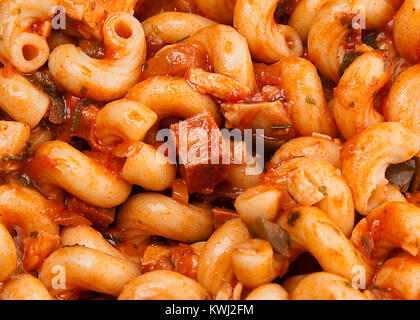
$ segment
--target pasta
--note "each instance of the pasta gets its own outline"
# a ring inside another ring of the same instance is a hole
[[[71,0],[0,0],[0,300],[245,300],[252,304],[259,300],[420,300],[420,0]]]

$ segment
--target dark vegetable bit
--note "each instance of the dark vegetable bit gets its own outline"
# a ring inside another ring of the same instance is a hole
[[[347,68],[353,63],[355,59],[361,55],[363,53],[351,51],[349,52],[348,52],[344,55],[343,59],[339,68],[339,76],[341,77],[344,73]]]
[[[378,32],[374,30],[372,30],[362,35],[362,43],[367,45],[371,47],[376,50],[378,47],[375,42],[377,38],[378,34]]]
[[[101,234],[103,235],[103,237],[113,246],[121,244],[123,242],[123,238],[117,237],[112,235],[112,234],[105,232]]]
[[[415,157],[415,163],[416,169],[415,174],[412,180],[410,188],[410,192],[414,193],[415,192],[420,191],[420,159],[419,157]]]
[[[277,125],[275,126],[271,126],[271,129],[276,130],[290,129],[294,127],[291,125]]]
[[[38,236],[38,232],[36,231],[34,231],[30,233],[30,237],[35,238],[39,237]]]
[[[401,192],[405,193],[408,191],[411,182],[416,172],[416,162],[413,158],[409,160],[401,163],[395,164],[390,165],[387,169],[385,175],[386,179],[394,185],[398,187]]]
[[[293,227],[295,223],[299,218],[300,217],[300,213],[297,211],[293,211],[295,212],[290,212],[288,215],[288,224]]]
[[[80,48],[84,51],[85,54],[92,58],[97,59],[103,59],[105,56],[105,50],[104,43],[100,41],[93,41],[81,40],[79,43]]]
[[[76,105],[72,120],[71,126],[69,131],[72,133],[76,132],[78,129],[80,124],[82,113],[83,108],[93,102],[92,101],[92,100],[88,98],[86,98],[84,99],[78,103]]]
[[[50,98],[51,103],[49,111],[49,121],[54,124],[61,124],[65,119],[65,104],[64,99],[54,80],[52,75],[47,71],[37,71],[29,75],[29,80],[34,84],[45,92]]]
[[[279,225],[275,223],[269,221],[262,217],[258,217],[254,222],[249,225],[249,229],[253,237],[258,238],[264,239],[270,243],[274,251],[285,257],[290,257],[289,248],[290,244],[288,232]]]
[[[328,191],[326,186],[321,186],[317,189],[325,196],[323,197],[327,197],[328,195]]]
[[[306,103],[314,105],[316,104],[316,100],[314,98],[307,96],[306,99]]]
[[[15,156],[8,156],[2,157],[2,161],[17,161],[22,162],[29,158],[29,149],[31,145],[32,144],[28,141],[25,145],[22,151],[19,155]]]

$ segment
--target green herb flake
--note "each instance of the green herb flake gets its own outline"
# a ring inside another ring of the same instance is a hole
[[[137,218],[137,222],[141,224],[143,223],[138,219]]]
[[[34,231],[30,233],[30,237],[33,238],[37,238],[38,236],[38,232],[36,231]]]
[[[80,90],[80,94],[83,95],[89,90],[84,86],[82,86]]]
[[[354,108],[355,106],[355,102],[354,101],[349,104],[349,108]]]
[[[344,281],[345,286],[348,288],[353,289],[353,285],[349,282],[348,281]]]
[[[299,219],[300,215],[301,214],[297,211],[294,211],[288,214],[288,225],[293,227],[294,226],[296,221]]]
[[[378,50],[378,46],[377,46],[375,41],[376,41],[378,34],[378,32],[376,31],[370,31],[362,36],[362,43],[371,47],[376,50],[377,48]]]
[[[170,265],[173,269],[176,269],[176,267],[174,263],[173,262],[170,257],[165,257],[165,258]]]
[[[75,110],[73,115],[71,125],[69,131],[72,133],[76,132],[78,130],[80,123],[82,115],[82,111],[85,106],[89,105],[92,101],[91,99],[86,98],[76,104]]]
[[[92,10],[94,10],[96,5],[96,3],[94,2],[92,2],[90,8]]]
[[[355,59],[361,55],[361,53],[359,52],[350,51],[345,54],[339,68],[339,70],[338,72],[340,77],[344,74],[345,70],[353,63]]]
[[[175,43],[179,43],[187,39],[188,37],[189,39],[189,36],[185,36],[187,37],[184,37],[176,41]]]
[[[314,105],[316,105],[316,100],[314,98],[307,96],[306,99],[306,103]]]
[[[148,66],[148,64],[147,63],[143,63],[142,66],[142,70],[140,71],[145,72],[147,70]]]
[[[13,161],[22,162],[29,158],[29,149],[31,145],[32,144],[28,141],[27,141],[22,151],[19,155],[13,156],[8,156],[2,157],[2,160],[3,162],[8,161]]]
[[[327,197],[328,196],[327,187],[325,186],[321,186],[317,189],[325,196],[323,197]]]

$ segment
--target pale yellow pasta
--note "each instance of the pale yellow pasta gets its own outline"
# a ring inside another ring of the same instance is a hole
[[[193,90],[184,79],[180,78],[167,77],[163,76],[155,76],[147,79],[139,83],[132,88],[124,98],[139,102],[152,110],[161,118],[168,116],[178,116],[182,118],[187,118],[206,111],[211,113],[217,123],[221,123],[221,117],[216,104],[209,96],[199,93]]]
[[[140,142],[134,145],[134,150],[129,154],[120,174],[124,180],[132,184],[140,185],[147,190],[157,191],[161,191],[169,188],[176,177],[176,165],[169,163],[168,159],[158,150],[152,146],[142,142]]]
[[[274,167],[267,173],[266,177],[262,176],[262,181],[268,181],[274,187],[280,188],[280,192],[289,194],[295,201],[295,205],[312,206],[316,206],[323,210],[332,221],[349,237],[354,223],[354,209],[351,191],[347,183],[341,175],[340,169],[335,168],[325,161],[307,157],[302,157],[293,159],[287,160]],[[255,204],[248,205],[249,201],[242,203],[241,202],[248,199],[250,195],[267,192],[276,196],[264,196],[260,195],[257,197],[265,198],[264,206],[271,209],[267,212],[278,212],[277,207],[282,204],[278,202],[281,197],[270,188],[266,190],[265,182],[261,184],[264,186],[257,186],[248,189],[237,198],[235,206],[241,216],[248,215],[255,209],[254,217],[263,214]]]
[[[314,135],[310,137],[303,137],[292,139],[281,146],[271,157],[269,165],[273,166],[277,165],[283,161],[304,156],[323,160],[337,168],[341,168],[340,152],[342,147],[341,141],[336,141],[326,136]]]
[[[194,0],[201,12],[206,16],[220,23],[227,24],[231,24],[233,20],[233,13],[236,0]]]
[[[358,290],[353,288],[351,283],[344,278],[331,273],[323,272],[318,272],[305,276],[298,284],[291,294],[291,300],[366,300],[366,297]]]
[[[324,270],[341,276],[350,281],[357,275],[356,268],[362,268],[367,283],[371,283],[373,276],[373,269],[364,259],[361,254],[331,220],[320,210],[314,207],[300,207],[288,213],[284,213],[278,218],[277,223],[289,233],[291,243],[292,257],[304,251],[308,251],[318,262]]]
[[[388,96],[388,103],[384,106],[383,110],[386,120],[391,121],[399,121],[408,125],[412,130],[416,132],[417,136],[420,137],[420,65],[415,65],[404,71],[396,80],[392,86]]]
[[[57,248],[59,241],[59,226],[48,213],[53,213],[54,207],[49,201],[36,191],[32,189],[18,185],[2,185],[0,188],[0,223],[7,228],[13,228],[19,230],[20,235],[27,241],[31,240],[33,249],[37,250],[38,255],[34,257],[24,255],[23,260],[23,265],[25,269],[29,271],[35,269],[42,261],[46,257]]]
[[[335,100],[334,105],[334,117],[340,131],[345,138],[349,138],[353,135],[377,123],[384,121],[384,117],[375,109],[374,102],[375,94],[385,85],[390,81],[393,70],[393,66],[391,61],[387,54],[379,52],[371,52],[364,54],[355,60],[346,70],[341,78],[337,88],[334,91]]]
[[[56,292],[65,291],[74,289],[87,290],[118,296],[126,283],[138,276],[140,272],[137,265],[132,262],[112,256],[97,250],[82,246],[77,245],[70,247],[64,247],[53,252],[45,261],[39,273],[39,278],[45,286],[52,292]]]
[[[31,164],[37,173],[37,178],[41,184],[48,185],[57,185],[81,199],[91,204],[102,207],[108,208],[116,206],[124,202],[129,196],[131,189],[131,185],[109,171],[84,154],[65,142],[59,141],[50,141],[42,145],[37,151]],[[79,179],[73,179],[76,175]]]
[[[294,128],[299,135],[310,136],[315,132],[332,136],[336,136],[336,130],[333,118],[324,96],[321,81],[318,75],[316,67],[309,61],[305,59],[296,57],[291,57],[282,60],[278,64],[279,71],[285,96],[288,101],[286,106]]]
[[[251,54],[255,60],[270,63],[274,63],[286,57],[295,56],[301,56],[303,52],[302,43],[298,33],[290,26],[277,24],[273,17],[279,0],[261,0],[257,1],[251,0],[237,0],[235,5],[233,26],[247,38]]]
[[[121,99],[109,103],[98,112],[96,119],[96,129],[95,133],[102,143],[107,144],[124,141],[141,141],[144,137],[149,129],[153,126],[157,119],[157,115],[147,107],[137,102],[125,99]]]
[[[0,267],[0,282],[4,282],[17,267],[17,254],[15,244],[13,239],[4,225],[0,222],[0,259],[2,263]]]
[[[179,273],[165,270],[160,270],[158,271],[151,271],[137,277],[124,286],[124,288],[118,298],[120,300],[208,300],[210,297],[206,290],[197,282]]]
[[[25,77],[18,74],[5,75],[5,70],[0,68],[0,108],[10,115],[14,119],[29,125],[32,129],[39,123],[47,111],[50,103],[47,94],[37,88],[27,79]]]
[[[144,235],[159,235],[171,239],[188,243],[195,242],[207,239],[210,235],[213,229],[213,224],[211,211],[207,208],[191,204],[184,204],[164,195],[153,193],[141,193],[130,197],[121,207],[118,212],[116,219],[116,224],[125,230],[128,239],[134,240]]]
[[[387,122],[374,125],[349,139],[345,144],[342,151],[343,163],[342,173],[352,190],[355,208],[361,214],[366,215],[368,212],[387,200],[387,192],[379,192],[383,195],[374,194],[382,190],[388,183],[385,177],[385,170],[390,164],[403,162],[412,158],[420,150],[420,140],[412,130],[402,123],[392,122]]]
[[[104,24],[103,29],[105,48],[107,55],[104,59],[94,59],[85,54],[80,47],[77,47],[72,44],[66,44],[59,46],[50,54],[48,66],[56,81],[73,94],[80,95],[100,101],[105,101],[114,100],[123,97],[128,90],[137,82],[141,71],[141,66],[144,61],[146,56],[145,39],[144,33],[140,22],[130,15],[122,12],[109,15]]]
[[[52,0],[39,1],[31,0],[9,0],[0,2],[0,34],[3,38],[0,42],[0,54],[10,61],[16,69],[22,72],[32,72],[39,68],[47,61],[49,53],[49,49],[46,38],[49,34],[51,29],[51,20],[56,1]],[[31,24],[42,22],[41,35],[35,32],[30,30]]]
[[[145,20],[142,24],[146,37],[153,34],[161,39],[165,44],[173,44],[190,36],[201,29],[216,24],[216,22],[199,15],[181,12],[162,12],[151,17]]]
[[[234,219],[228,221],[216,230],[207,241],[200,255],[197,270],[197,281],[212,294],[215,296],[222,285],[231,281],[234,277],[232,265],[232,253],[236,246],[250,238],[250,235],[244,223],[239,219]]]
[[[219,24],[202,29],[180,43],[191,44],[198,43],[206,49],[209,57],[209,61],[213,67],[214,72],[230,76],[246,87],[254,91],[256,85],[252,62],[246,38],[233,28],[229,26]]]
[[[281,197],[281,193],[275,186],[265,185],[257,185],[247,189],[238,196],[234,205],[242,220],[247,223],[251,223],[260,216],[270,221],[275,219],[280,209],[279,204]]]
[[[416,0],[406,0],[398,11],[395,17],[394,22],[393,35],[396,48],[400,55],[409,61],[414,64],[420,62],[420,53],[419,49],[420,41],[420,17],[419,13],[420,7],[420,3]]]
[[[64,247],[69,246],[73,246],[77,245],[86,247],[97,250],[120,259],[128,260],[126,256],[120,251],[111,245],[103,236],[100,232],[89,226],[85,225],[80,225],[82,226],[68,227],[64,228],[61,233],[61,245]]]
[[[264,284],[259,286],[253,290],[251,292],[246,298],[246,300],[289,300],[289,295],[287,291],[281,286],[275,283],[271,283],[267,284]]]
[[[11,156],[17,156],[25,147],[30,135],[30,130],[29,126],[25,124],[20,122],[10,121],[0,121],[0,157]]]
[[[373,210],[363,219],[357,224],[353,231],[351,239],[355,247],[369,254],[369,258],[375,263],[383,261],[389,256],[393,249],[400,248],[407,252],[413,256],[417,256],[419,251],[418,245],[420,242],[420,209],[414,205],[404,202],[386,202]],[[376,227],[380,224],[380,228]]]
[[[287,271],[288,264],[276,254],[275,255],[269,242],[261,239],[250,239],[236,246],[232,253],[232,267],[236,278],[245,286],[251,288],[255,288],[263,284],[270,282]]]
[[[376,276],[375,285],[386,290],[388,289],[399,298],[410,300],[420,300],[420,262],[416,259],[412,257],[397,257],[388,260],[381,266]]]
[[[29,274],[21,274],[14,276],[10,277],[8,281],[0,288],[0,300],[53,300],[51,295],[41,281],[33,276]]]

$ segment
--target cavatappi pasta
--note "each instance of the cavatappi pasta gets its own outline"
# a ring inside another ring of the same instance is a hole
[[[118,0],[0,0],[0,300],[153,300],[166,299],[181,300],[420,300],[420,0]]]

